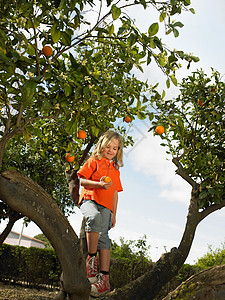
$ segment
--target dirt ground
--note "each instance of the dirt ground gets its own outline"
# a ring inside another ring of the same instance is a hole
[[[57,293],[57,291],[40,290],[17,286],[1,283],[0,284],[0,299],[3,300],[49,300],[54,298]]]

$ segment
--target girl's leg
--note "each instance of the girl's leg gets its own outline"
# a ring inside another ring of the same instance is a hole
[[[86,233],[88,252],[87,260],[86,261],[87,271],[87,275],[90,282],[93,283],[97,281],[98,265],[97,252],[97,248],[99,236],[99,232],[101,229],[101,216],[98,210],[98,206],[97,205],[94,201],[90,200],[84,200],[80,208],[83,214],[86,219],[86,228],[85,226]]]
[[[111,241],[108,235],[108,232],[111,227],[112,222],[111,221],[111,212],[110,210],[106,208],[101,206],[102,207],[99,207],[100,214],[101,212],[102,222],[101,231],[99,237],[98,246],[99,256],[100,268],[100,272],[97,283],[92,284],[91,293],[92,296],[96,296],[97,297],[106,293],[110,291],[109,273],[110,259],[110,253]]]
[[[100,272],[103,271],[107,272],[109,271],[110,261],[110,255],[111,241],[109,237],[108,232],[110,229],[112,225],[111,211],[105,207],[101,206],[99,209],[102,219],[101,227],[101,231],[99,237],[98,246],[99,254]]]
[[[97,253],[97,248],[99,236],[99,232],[89,231],[91,232],[86,232],[87,243],[88,251],[89,255],[90,253],[92,254]]]
[[[99,257],[100,271],[109,272],[110,260],[110,250],[108,249],[103,249],[99,250]]]

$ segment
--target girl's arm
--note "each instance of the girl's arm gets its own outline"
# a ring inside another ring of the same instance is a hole
[[[105,176],[101,177],[101,178],[99,182],[98,181],[94,181],[89,179],[84,178],[86,177],[81,177],[80,180],[81,187],[82,186],[86,188],[101,188],[107,190],[112,185],[112,181],[106,183],[105,181],[104,183],[104,180],[106,176]]]
[[[113,198],[113,204],[112,219],[112,228],[115,227],[116,221],[117,203],[118,205],[118,191],[115,191]]]

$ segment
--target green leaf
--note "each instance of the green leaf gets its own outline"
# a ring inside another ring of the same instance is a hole
[[[93,126],[91,126],[91,130],[93,134],[93,135],[97,137],[99,133],[99,129],[97,127]]]
[[[114,20],[118,19],[121,13],[121,9],[119,8],[114,4],[113,4],[111,9],[112,15],[113,20]]]
[[[175,38],[179,36],[179,32],[175,27],[173,30],[174,36]]]
[[[161,66],[165,66],[166,62],[165,57],[159,56],[158,61],[158,62]]]
[[[144,113],[140,111],[141,112],[137,112],[137,115],[140,120],[144,120],[146,117],[145,113]]]
[[[147,8],[147,4],[145,0],[140,0],[140,4],[142,4],[145,10]]]
[[[191,14],[195,14],[195,12],[194,8],[190,8],[190,11],[193,13]]]
[[[78,67],[78,64],[76,60],[72,54],[70,52],[70,60],[73,67],[76,68]]]
[[[79,15],[76,15],[74,19],[74,29],[76,29],[80,24],[80,19]]]
[[[199,199],[203,199],[207,197],[208,196],[208,192],[205,190],[203,190],[199,195]]]
[[[156,35],[159,30],[159,24],[158,23],[154,23],[149,27],[148,32],[149,36],[153,36]]]
[[[83,92],[84,96],[88,96],[90,94],[90,90],[88,86],[85,86],[83,90]]]
[[[0,34],[5,41],[7,41],[7,37],[6,33],[2,30],[0,28]]]
[[[127,42],[129,47],[133,46],[137,40],[137,35],[133,33],[132,32],[128,38],[127,37]]]
[[[118,30],[118,35],[121,35],[125,30],[126,32],[126,28],[124,27],[120,27]]]
[[[71,35],[66,32],[61,32],[62,42],[65,46],[70,46],[71,44]]]
[[[207,202],[206,199],[200,199],[198,202],[200,208],[201,208],[205,207]]]
[[[26,80],[22,88],[22,100],[26,102],[32,99],[33,96],[36,91],[36,83],[32,80]]]
[[[33,46],[29,44],[28,47],[28,51],[27,49],[28,54],[32,56],[35,55],[35,50]]]
[[[171,79],[167,78],[166,83],[167,88],[170,88],[170,80]]]
[[[67,97],[72,93],[72,89],[70,85],[66,84],[64,87],[65,96]]]
[[[177,85],[177,80],[175,76],[173,75],[170,76],[172,82],[176,87]]]
[[[113,1],[111,0],[106,0],[107,4],[108,7],[111,3]]]
[[[141,101],[139,100],[137,100],[136,104],[136,108],[139,109],[141,108]]]
[[[191,4],[191,1],[189,0],[184,0],[184,5],[187,6]]]
[[[0,50],[0,62],[1,60],[8,65],[12,65],[12,64],[8,59],[4,53],[4,52]]]
[[[171,54],[168,58],[169,63],[172,64],[170,63],[174,62],[178,60],[174,55],[175,54]]]
[[[151,62],[151,57],[152,55],[150,51],[148,51],[147,60],[147,64],[148,66]]]
[[[184,25],[180,22],[176,22],[172,25],[175,27],[179,27],[182,28]]]
[[[151,121],[152,121],[154,117],[154,113],[152,112],[148,114],[150,122]]]
[[[214,188],[209,188],[208,190],[209,194],[214,195],[218,194],[217,193],[216,190],[212,189]]]
[[[114,25],[113,24],[109,26],[108,28],[108,32],[111,36],[114,32]]]
[[[156,46],[153,38],[151,38],[149,44],[150,47],[154,49],[156,48]]]
[[[50,79],[52,75],[50,71],[47,71],[44,76],[44,80],[49,80]]]
[[[167,12],[162,12],[159,17],[159,21],[162,22],[163,22],[167,14],[165,13]]]
[[[57,24],[55,23],[52,27],[50,33],[51,31],[51,36],[54,43],[57,43],[59,40],[61,36],[60,30],[57,28]]]

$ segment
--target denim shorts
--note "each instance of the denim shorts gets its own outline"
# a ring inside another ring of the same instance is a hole
[[[82,200],[80,207],[80,209],[82,213],[86,219],[86,224],[85,231],[88,232],[92,231],[95,232],[99,232],[98,249],[98,250],[105,249],[110,249],[111,247],[111,241],[109,237],[108,232],[112,226],[112,215],[111,210],[101,205],[92,200]]]

